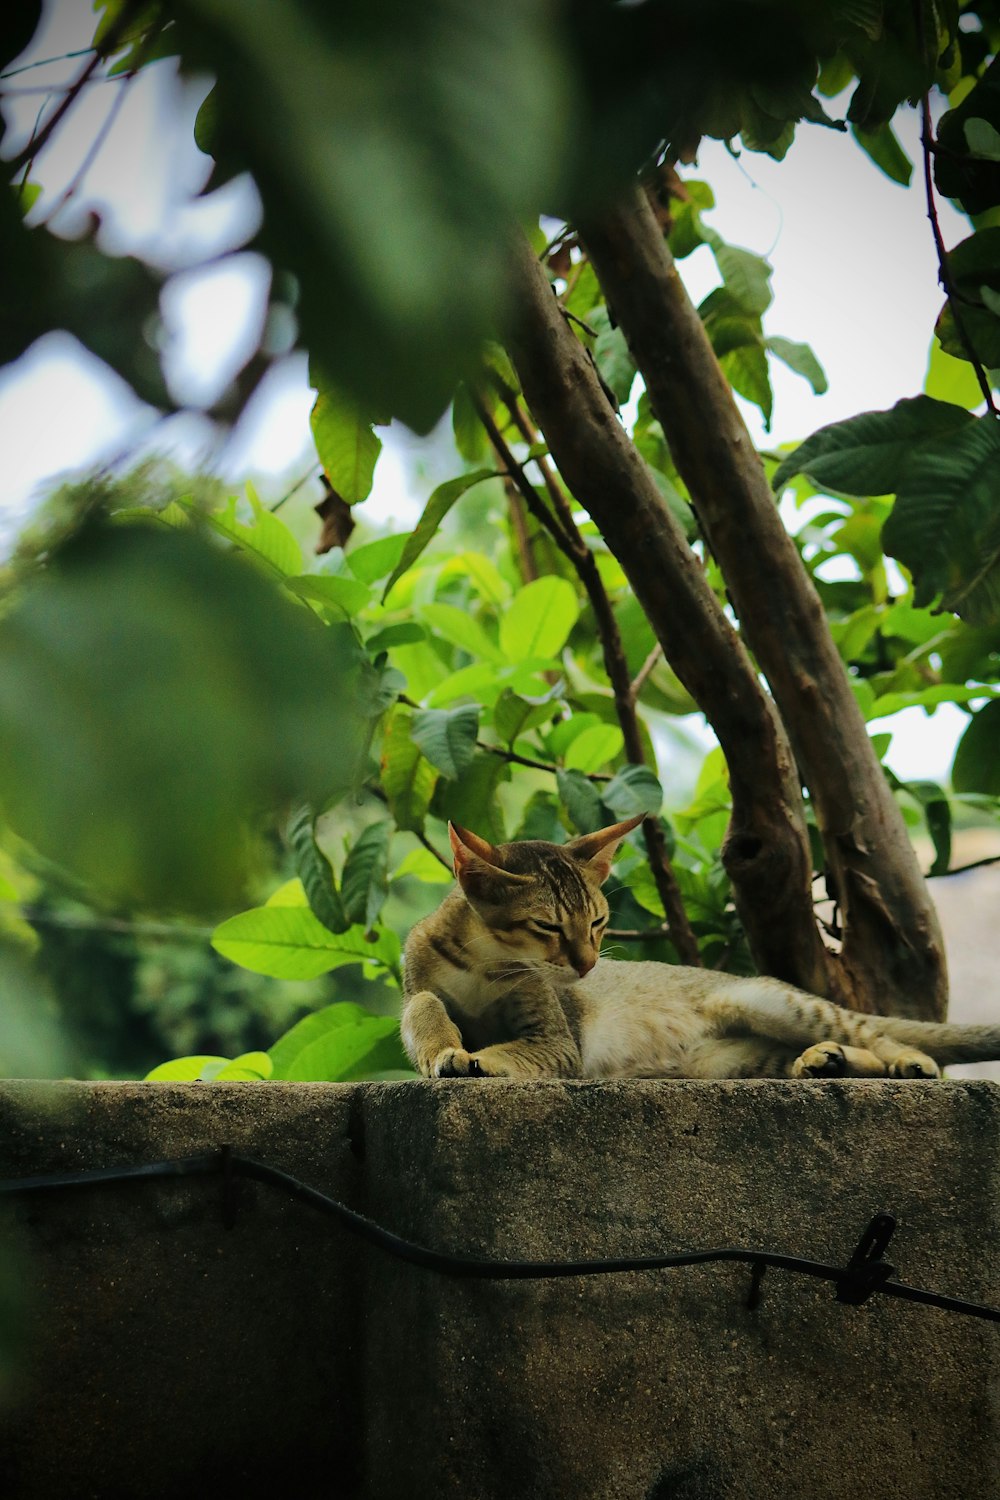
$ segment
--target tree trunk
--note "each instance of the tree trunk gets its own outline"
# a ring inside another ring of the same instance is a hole
[[[828,989],[827,957],[812,912],[810,852],[795,763],[781,722],[741,642],[711,590],[702,567],[664,503],[649,470],[622,427],[603,390],[590,357],[568,325],[545,274],[525,240],[514,251],[516,310],[509,344],[526,399],[569,491],[590,513],[625,572],[674,670],[708,717],[728,758],[734,811],[722,854],[754,958],[761,970],[822,994]]]
[[[817,594],[782,523],[765,474],[697,312],[690,301],[644,194],[636,187],[622,206],[582,229],[583,240],[613,313],[624,333],[708,541],[724,575],[745,636],[772,689],[808,788],[826,851],[828,887],[839,905],[843,930],[839,995],[854,1008],[940,1019],[947,1005],[947,978],[940,928],[900,815],[875,754]]]

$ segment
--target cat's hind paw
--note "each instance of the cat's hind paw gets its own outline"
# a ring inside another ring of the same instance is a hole
[[[933,1059],[915,1049],[906,1049],[897,1056],[889,1066],[889,1077],[915,1080],[940,1078],[941,1074],[940,1068]]]
[[[433,1066],[433,1076],[438,1078],[453,1077],[483,1077],[488,1075],[476,1057],[461,1048],[448,1048],[438,1054]]]
[[[824,1041],[810,1047],[795,1060],[792,1070],[792,1076],[796,1078],[826,1078],[847,1076],[849,1069],[848,1059],[842,1046],[834,1041]]]

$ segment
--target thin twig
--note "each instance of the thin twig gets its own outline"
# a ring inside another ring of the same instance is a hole
[[[472,397],[476,412],[498,456],[515,481],[533,515],[544,526],[576,570],[591,605],[628,761],[636,765],[648,764],[631,688],[631,681],[620,631],[595,559],[575,523],[568,500],[545,461],[536,459],[554,510],[545,508],[482,400],[473,392]],[[656,817],[647,817],[643,826],[648,861],[677,951],[685,962],[700,966],[700,953],[684,907],[682,897],[670,863],[662,827]],[[512,393],[501,392],[521,435],[532,447],[537,437]]]
[[[956,330],[974,371],[988,409],[995,417],[1000,415],[994,401],[991,383],[984,367],[977,354],[960,309],[960,298],[949,267],[948,256],[939,221],[933,182],[932,153],[934,146],[933,129],[928,88],[924,90],[921,100],[921,136],[927,217],[930,222],[937,255],[940,282],[952,312]],[[916,0],[916,13],[921,35],[923,35],[923,0]]]
[[[84,178],[96,159],[122,109],[129,90],[135,80],[149,50],[152,39],[151,33],[136,58],[135,64],[125,77],[122,88],[116,93],[105,118],[95,135],[76,172],[50,212],[46,216],[44,222],[47,228],[79,190]]]
[[[322,466],[318,461],[311,465],[309,470],[284,494],[269,508],[272,514],[279,509],[311,479],[319,474]]]
[[[634,705],[637,701],[643,688],[651,673],[663,655],[662,647],[658,642],[650,652],[630,685],[630,695]]]
[[[31,925],[71,930],[88,931],[145,938],[183,941],[204,939],[211,936],[214,928],[142,921],[138,922],[93,914],[81,915],[57,912],[26,905],[20,908],[20,913]]]
[[[0,73],[0,80],[20,75],[25,72],[51,65],[55,63],[74,59],[78,57],[88,55],[94,51],[94,47],[88,47],[43,59]]]
[[[511,763],[546,772],[553,775],[558,774],[560,767],[552,763],[526,757],[504,747],[491,744],[481,740],[476,740],[476,747],[498,756]],[[583,773],[587,779],[597,783],[609,783],[613,778],[605,773]],[[421,705],[404,693],[399,695],[398,701],[406,707],[420,709]]]
[[[438,850],[427,836],[422,831],[414,830],[415,836],[427,851],[450,873],[454,873],[452,863]]]
[[[142,0],[132,0],[123,6],[116,23],[111,29],[101,49],[94,52],[75,80],[68,87],[64,97],[50,118],[37,134],[33,133],[27,144],[8,166],[7,170],[13,177],[27,163],[33,160],[45,146],[98,68],[116,49]]]
[[[933,874],[929,872],[925,879],[941,879],[965,873],[969,871],[1000,863],[1000,855],[993,855],[970,863]]]
[[[421,830],[400,830],[412,832],[423,846],[449,873],[453,873],[453,865],[435,846],[432,842]],[[365,788],[369,794],[384,805],[389,807],[389,798],[381,787],[373,783],[367,783]]]
[[[560,768],[553,764],[529,758],[507,749],[476,740],[477,747],[483,750],[498,756],[511,763],[547,772],[554,775],[558,774]],[[589,781],[597,783],[608,783],[614,778],[606,773],[583,773]]]

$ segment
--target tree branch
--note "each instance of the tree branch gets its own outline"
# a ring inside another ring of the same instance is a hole
[[[921,100],[921,136],[927,217],[930,222],[937,256],[940,284],[946,295],[954,320],[956,330],[969,358],[989,411],[995,416],[1000,416],[995,402],[989,377],[977,354],[960,309],[960,299],[950,271],[948,256],[939,222],[933,182],[932,157],[934,142],[929,93],[925,90]]]
[[[631,681],[620,631],[595,558],[575,524],[570,507],[549,467],[538,461],[555,514],[543,507],[484,403],[474,394],[475,409],[498,456],[526,494],[530,492],[535,504],[531,509],[572,563],[586,591],[595,620],[605,668],[613,694],[616,715],[623,734],[626,759],[633,765],[648,764],[631,689]],[[665,837],[658,817],[648,816],[642,825],[648,860],[675,947],[685,964],[701,966],[700,953],[669,858]],[[531,447],[537,436],[529,427],[515,400],[511,401],[512,416]]]
[[[100,49],[94,51],[76,78],[66,89],[65,95],[51,117],[37,134],[33,133],[26,146],[6,167],[11,179],[42,150],[91,79],[98,67],[114,52],[144,0],[126,0],[114,24],[109,30]]]
[[[664,504],[649,471],[607,401],[587,353],[566,322],[546,276],[523,238],[513,247],[513,274],[518,313],[508,341],[525,397],[559,471],[574,498],[589,511],[624,570],[676,674],[707,713],[728,757],[735,810],[722,854],[754,957],[760,969],[822,994],[827,986],[826,958],[811,912],[811,860],[795,765],[780,723],[744,648],[710,588],[701,565]]]
[[[636,186],[617,208],[581,230],[582,239],[647,387],[648,395],[722,571],[745,635],[777,701],[809,789],[844,918],[844,946],[838,959],[828,959],[835,996],[857,1008],[928,1018],[944,1013],[947,991],[944,952],[938,922],[888,783],[876,758],[817,593],[784,526],[764,472],[698,314],[687,295],[644,193]],[[702,691],[691,690],[704,707]],[[770,753],[760,749],[757,765]]]

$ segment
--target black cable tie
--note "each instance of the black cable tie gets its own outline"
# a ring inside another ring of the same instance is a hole
[[[890,1213],[882,1212],[874,1217],[862,1235],[837,1285],[836,1300],[850,1305],[862,1305],[874,1293],[882,1289],[887,1281],[895,1275],[895,1267],[881,1259],[896,1228],[896,1220]]]

